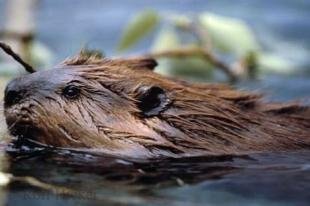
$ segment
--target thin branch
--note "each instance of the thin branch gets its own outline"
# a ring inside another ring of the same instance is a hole
[[[3,51],[9,55],[15,60],[22,65],[27,72],[32,73],[36,72],[34,68],[23,60],[20,56],[13,51],[10,46],[2,42],[0,42],[0,47]]]
[[[238,78],[229,66],[224,63],[217,58],[208,50],[198,47],[182,47],[184,48],[180,48],[163,51],[146,54],[146,56],[154,58],[161,58],[165,57],[172,58],[181,58],[186,57],[197,56],[202,58],[224,72],[228,77],[231,82],[235,82]]]
[[[198,20],[184,24],[180,25],[178,25],[179,28],[184,30],[193,34],[200,46],[199,48],[196,48],[196,52],[206,60],[224,72],[232,83],[237,81],[239,78],[238,74],[234,73],[234,69],[232,66],[228,65],[217,57],[212,51],[212,42],[207,29],[203,28],[201,24],[200,24]],[[187,50],[188,54],[183,56],[187,56],[191,55],[191,52],[196,53],[192,51],[188,51]]]

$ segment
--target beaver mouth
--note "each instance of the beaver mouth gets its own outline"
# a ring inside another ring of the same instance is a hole
[[[25,139],[37,140],[38,135],[39,133],[39,129],[29,122],[27,121],[18,121],[20,122],[16,122],[10,126],[9,125],[9,130],[10,134],[19,139]]]
[[[19,122],[9,127],[9,131],[12,136],[12,140],[10,145],[14,150],[16,149],[20,152],[21,152],[26,149],[28,151],[32,151],[32,149],[37,148],[45,148],[45,146],[39,142],[40,129],[27,122]]]
[[[11,140],[6,149],[6,152],[10,155],[12,155],[18,158],[19,157],[28,157],[28,155],[33,156],[32,155],[42,151],[46,149],[46,146],[40,143],[38,140],[39,131],[38,128],[32,125],[28,122],[20,122],[13,125],[13,123],[10,128],[9,126],[9,131],[12,136]]]
[[[20,124],[16,124],[10,128],[10,132],[13,136],[22,137],[28,137],[32,136],[33,132],[35,128],[35,127],[28,123],[18,123]]]
[[[35,125],[34,119],[29,109],[25,107],[21,107],[21,109],[19,106],[17,107],[10,108],[5,110],[5,117],[8,128],[9,131],[12,136],[19,138],[24,138],[35,139],[35,137],[38,133],[38,129]]]

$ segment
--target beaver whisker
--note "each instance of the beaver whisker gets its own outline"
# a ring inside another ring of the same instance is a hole
[[[64,134],[64,135],[68,140],[79,143],[82,142],[72,137],[72,135],[68,132],[66,128],[61,125],[58,125],[59,128],[61,133]]]
[[[27,138],[24,139],[27,141],[27,142],[35,144],[37,146],[48,148],[55,148],[53,146],[46,144],[43,143],[33,139]]]
[[[8,125],[8,130],[10,130],[20,121],[22,117],[21,117],[16,120],[10,125]]]

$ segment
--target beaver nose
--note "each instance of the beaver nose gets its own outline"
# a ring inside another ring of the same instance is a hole
[[[5,90],[4,105],[7,107],[12,106],[20,102],[23,98],[25,94],[25,89],[22,89],[19,87],[18,86],[14,80],[13,82],[9,83],[6,88]]]

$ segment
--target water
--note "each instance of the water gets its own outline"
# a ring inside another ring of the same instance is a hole
[[[43,184],[37,184],[24,178],[13,180],[8,187],[1,187],[0,200],[7,205],[133,205],[236,205],[240,206],[257,205],[310,205],[310,151],[303,151],[284,153],[268,153],[237,157],[226,156],[215,158],[208,157],[142,162],[135,160],[125,160],[104,156],[64,151],[40,151],[32,152],[11,151],[6,160],[1,161],[2,168],[9,163],[4,171],[17,177],[34,177]],[[310,96],[309,66],[310,36],[310,1],[306,0],[237,0],[233,1],[175,0],[140,1],[136,0],[109,1],[57,0],[42,0],[39,5],[37,30],[38,39],[50,48],[55,55],[55,62],[73,54],[85,44],[103,50],[109,55],[114,55],[116,46],[121,34],[122,29],[130,16],[147,7],[163,12],[173,11],[183,13],[210,11],[219,14],[243,19],[254,29],[258,38],[266,50],[276,52],[290,60],[298,62],[306,68],[305,73],[300,76],[269,76],[260,81],[239,83],[238,87],[259,90],[267,93],[269,99],[285,101]],[[136,53],[146,49],[150,39],[146,39],[134,49]],[[0,10],[2,11],[5,0],[0,0]]]
[[[150,162],[140,162],[136,160],[125,160],[103,156],[64,151],[41,151],[35,154],[19,156],[12,155],[9,172],[17,176],[30,176],[57,187],[52,190],[41,189],[20,181],[16,181],[10,184],[7,199],[7,205],[56,205],[116,205],[198,205],[302,205],[308,205],[310,198],[310,151],[283,153],[255,154],[248,156],[233,157],[233,156],[189,158],[185,159],[169,159]],[[70,195],[58,194],[70,189]]]

